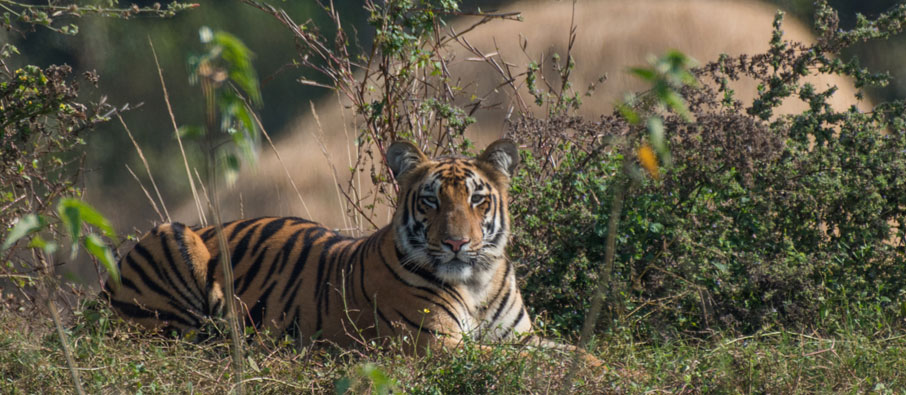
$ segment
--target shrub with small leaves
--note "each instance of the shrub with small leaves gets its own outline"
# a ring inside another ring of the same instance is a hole
[[[631,101],[616,114],[593,122],[564,116],[513,121],[510,134],[532,148],[513,184],[514,241],[510,250],[522,274],[527,304],[545,313],[554,330],[574,334],[583,321],[606,258],[606,237],[615,194],[629,185],[619,220],[611,279],[605,291],[608,313],[598,328],[624,327],[640,338],[651,340],[683,334],[705,336],[720,331],[748,333],[772,327],[830,332],[853,329],[854,322],[877,324],[856,326],[869,331],[902,329],[906,315],[906,232],[906,125],[904,101],[885,102],[866,114],[853,108],[836,110],[827,104],[835,89],[820,91],[803,79],[814,72],[847,74],[861,84],[883,83],[885,78],[841,61],[839,51],[857,41],[887,37],[906,27],[906,6],[900,6],[849,31],[837,28],[836,15],[824,2],[818,2],[818,24],[821,41],[811,46],[783,41],[779,14],[768,53],[751,56],[723,57],[692,72],[702,84],[680,88],[689,113],[650,104],[667,102],[653,90]],[[662,128],[670,157],[658,150],[659,178],[628,182],[636,176],[619,170],[623,163],[646,159],[628,148],[643,146]],[[762,89],[750,104],[737,99],[727,82],[744,77],[760,81]],[[772,110],[793,94],[810,106],[800,114],[779,116]],[[639,114],[660,120],[660,127],[636,118]],[[634,75],[653,77],[648,71],[635,69]]]
[[[108,241],[117,242],[117,238],[108,222],[100,213],[80,200],[82,192],[80,185],[84,161],[85,136],[98,124],[109,120],[115,112],[128,110],[128,104],[118,109],[107,103],[105,95],[96,103],[87,103],[79,98],[79,84],[69,65],[54,65],[43,67],[28,65],[12,70],[9,65],[17,63],[20,49],[6,42],[0,46],[0,196],[0,225],[4,229],[0,251],[0,269],[18,284],[30,283],[53,271],[52,258],[58,242],[68,238],[70,242],[70,259],[74,259],[79,245],[104,265],[115,279],[117,275]],[[174,2],[164,8],[160,6],[117,8],[117,1],[110,1],[105,5],[71,2],[49,1],[44,4],[29,4],[17,2],[2,2],[3,14],[0,26],[24,35],[38,26],[63,34],[77,34],[79,26],[72,24],[63,25],[59,21],[89,15],[94,15],[124,19],[140,14],[167,17],[196,5]],[[97,87],[98,75],[92,71],[83,74],[84,81]],[[107,241],[96,234],[86,231],[89,225],[97,228]]]
[[[115,272],[111,252],[95,234],[80,235],[82,223],[97,225],[106,224],[105,220],[84,203],[64,197],[80,195],[78,182],[84,157],[79,153],[84,143],[83,136],[96,124],[108,120],[108,115],[116,109],[105,103],[85,104],[78,101],[79,85],[72,79],[70,66],[50,66],[44,69],[31,65],[11,71],[0,58],[0,123],[4,131],[0,139],[0,206],[0,222],[8,231],[4,236],[2,264],[6,270],[24,270],[46,269],[28,255],[21,254],[18,241],[32,234],[29,245],[50,254],[56,250],[56,240],[67,234],[73,245],[71,257],[75,255],[77,245],[82,245],[109,269]],[[84,77],[90,83],[96,83],[98,76],[87,72]],[[110,228],[105,225],[103,234],[115,241],[115,236]],[[4,48],[7,58],[18,51],[7,45]],[[20,284],[34,277],[18,276]]]

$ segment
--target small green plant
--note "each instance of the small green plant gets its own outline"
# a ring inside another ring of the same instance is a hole
[[[83,225],[90,225],[100,230],[102,234],[116,244],[118,243],[116,235],[109,221],[91,206],[79,200],[70,198],[63,198],[57,206],[55,215],[51,217],[33,214],[28,214],[21,218],[9,232],[0,249],[0,252],[4,252],[14,246],[19,240],[30,236],[28,247],[41,249],[48,257],[57,251],[58,245],[53,239],[49,241],[41,236],[41,232],[53,232],[54,226],[59,226],[65,229],[70,242],[70,259],[75,259],[79,246],[98,260],[107,271],[113,281],[119,282],[119,274],[110,248],[97,234],[89,232],[82,235]],[[20,277],[19,285],[24,286],[24,280]],[[58,224],[53,223],[56,219],[60,220]]]
[[[205,123],[203,127],[186,125],[181,128],[182,136],[199,140],[204,146],[205,150],[214,161],[208,165],[208,172],[223,172],[223,176],[230,186],[234,181],[240,169],[240,157],[245,159],[249,164],[255,164],[260,137],[260,131],[255,119],[254,109],[261,106],[262,100],[256,73],[251,62],[253,54],[239,39],[228,33],[220,31],[215,32],[206,27],[202,27],[199,32],[200,39],[207,49],[204,54],[189,58],[189,65],[191,70],[190,83],[201,85],[204,102]]]

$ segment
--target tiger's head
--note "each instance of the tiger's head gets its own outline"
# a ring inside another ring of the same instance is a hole
[[[503,256],[509,233],[509,220],[507,192],[511,175],[519,161],[518,150],[512,141],[504,139],[494,142],[477,158],[446,158],[430,159],[410,142],[396,142],[389,147],[386,153],[387,161],[400,187],[399,201],[393,222],[397,246],[402,254],[402,264],[415,269],[428,271],[442,281],[453,284],[473,282],[488,275]]]

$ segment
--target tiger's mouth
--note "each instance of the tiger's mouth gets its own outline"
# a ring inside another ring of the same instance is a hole
[[[472,276],[474,272],[475,260],[473,259],[465,260],[455,257],[447,260],[443,260],[440,258],[435,258],[434,267],[435,275],[442,280],[451,283],[460,283],[469,280]]]
[[[473,259],[465,260],[455,257],[445,262],[440,263],[446,265],[463,265],[474,266],[475,262],[475,260]]]
[[[437,256],[432,256],[433,266],[436,268],[443,266],[458,267],[473,267],[476,263],[476,259],[456,256],[446,256],[441,255]]]

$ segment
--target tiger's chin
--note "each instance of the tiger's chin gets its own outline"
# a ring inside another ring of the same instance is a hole
[[[439,263],[435,263],[434,268],[435,276],[447,283],[453,283],[455,284],[467,282],[472,278],[475,272],[473,263],[455,258],[448,261]]]

